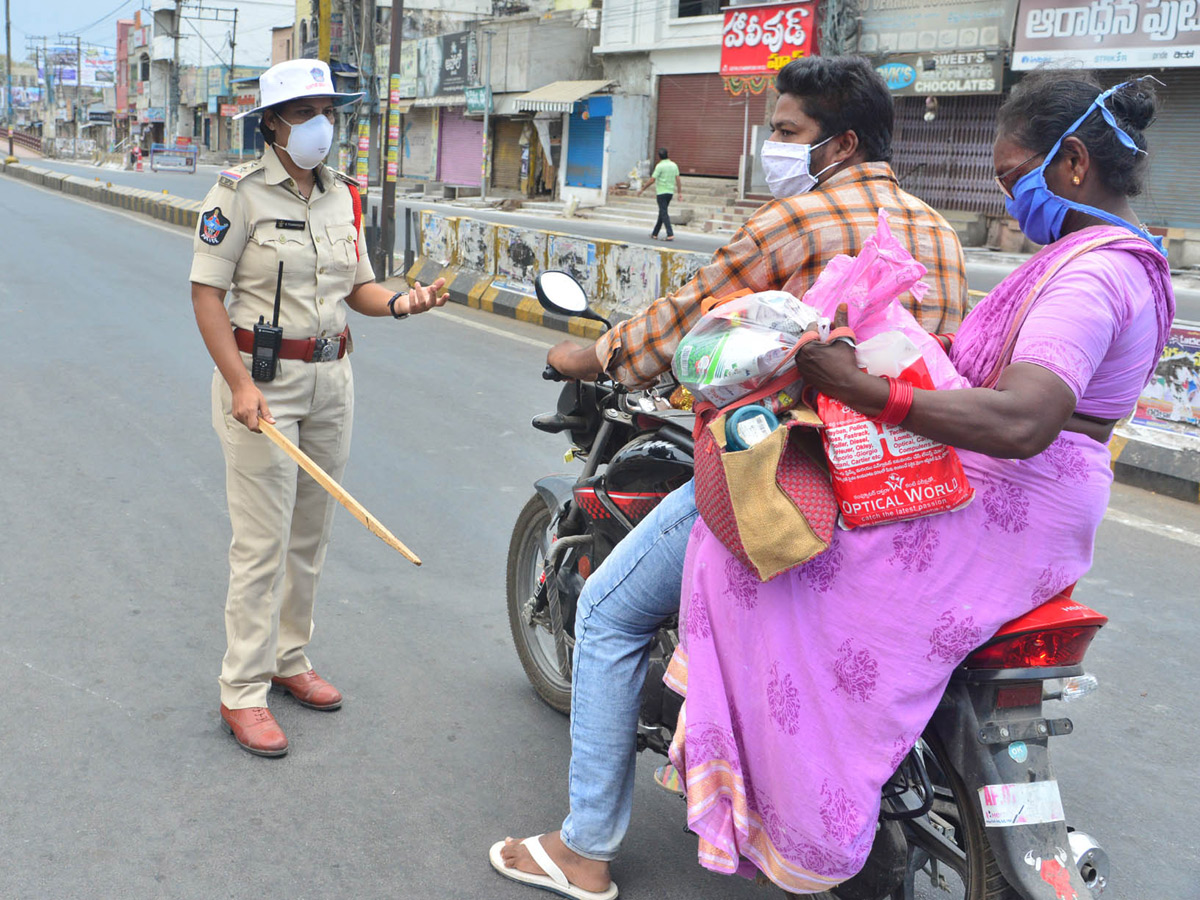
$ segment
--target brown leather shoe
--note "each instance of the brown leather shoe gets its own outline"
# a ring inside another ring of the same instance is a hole
[[[221,703],[220,712],[223,724],[226,730],[233,735],[240,746],[249,752],[263,757],[277,757],[285,755],[288,751],[288,742],[286,736],[269,710],[265,707],[256,707],[231,710]]]
[[[337,710],[342,704],[343,700],[342,694],[331,684],[316,674],[314,670],[284,678],[272,677],[272,684],[281,687],[288,692],[302,705],[312,709],[327,711]]]

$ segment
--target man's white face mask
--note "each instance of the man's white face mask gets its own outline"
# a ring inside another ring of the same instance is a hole
[[[837,164],[831,164],[815,174],[810,172],[811,152],[831,140],[831,136],[816,144],[803,144],[780,142],[768,140],[764,143],[761,153],[761,160],[771,194],[777,199],[784,199],[806,193],[816,186],[819,176]]]

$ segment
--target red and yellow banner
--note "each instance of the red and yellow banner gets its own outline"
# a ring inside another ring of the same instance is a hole
[[[808,1],[757,7],[733,7],[725,10],[720,69],[721,76],[749,76],[774,74],[793,60],[812,55],[816,23],[816,3]]]

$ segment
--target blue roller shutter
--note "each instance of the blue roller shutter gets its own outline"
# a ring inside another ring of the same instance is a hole
[[[602,184],[603,154],[607,117],[593,116],[587,119],[583,119],[581,111],[576,111],[570,115],[569,124],[566,178],[566,184],[570,186],[599,189]]]

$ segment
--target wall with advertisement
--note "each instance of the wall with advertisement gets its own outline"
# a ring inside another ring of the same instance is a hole
[[[1177,321],[1172,327],[1170,337],[1150,382],[1142,392],[1133,419],[1133,423],[1200,438],[1200,323]]]
[[[423,98],[462,93],[465,88],[478,82],[478,52],[473,32],[457,32],[436,37],[421,39],[418,44],[417,77],[417,96]]]
[[[1081,65],[1085,68],[1147,68],[1190,67],[1200,65],[1200,5],[1191,0],[1021,0],[1014,41],[1012,68],[1018,71],[1035,69],[1044,65]]]
[[[1004,61],[1001,54],[979,50],[964,52],[909,54],[901,54],[888,57],[886,62],[876,67],[894,95],[936,96],[962,94],[1001,93],[1003,83]]]
[[[858,51],[869,56],[894,53],[987,49],[1002,49],[1009,46],[1017,9],[1017,0],[890,0],[862,0]]]

